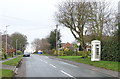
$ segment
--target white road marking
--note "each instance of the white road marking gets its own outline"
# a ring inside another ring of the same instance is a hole
[[[57,67],[51,64],[50,65],[55,68]]]
[[[73,76],[67,73],[62,70],[60,70],[60,71],[70,77],[71,77],[75,78]]]
[[[49,62],[43,61],[47,64]]]

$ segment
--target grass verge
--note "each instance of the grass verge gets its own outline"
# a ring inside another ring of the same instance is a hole
[[[2,77],[2,79],[6,79],[4,78],[7,77],[7,79],[12,79],[10,78],[14,76],[14,74],[12,70],[2,69],[0,69],[0,70],[2,73],[1,75],[0,73],[0,77]]]
[[[41,54],[47,56],[51,56],[53,55],[47,54]]]
[[[41,55],[50,56],[54,56],[49,54],[43,53],[45,54],[38,54],[36,55]]]
[[[22,58],[22,56],[18,56],[18,57],[8,61],[2,63],[2,64],[7,65],[16,66],[18,63]]]
[[[98,67],[107,69],[115,71],[119,71],[120,73],[120,70],[118,64],[120,64],[120,62],[108,61],[91,61],[89,56],[89,58],[80,58],[80,56],[59,56],[59,58],[61,58],[73,61],[81,63],[87,64]]]

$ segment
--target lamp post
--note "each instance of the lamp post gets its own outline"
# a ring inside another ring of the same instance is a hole
[[[18,39],[16,39],[16,56],[17,54],[17,43]]]
[[[6,28],[6,55],[7,53],[7,27],[11,25],[7,25]]]

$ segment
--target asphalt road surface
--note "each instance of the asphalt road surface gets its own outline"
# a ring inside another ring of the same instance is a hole
[[[109,75],[105,74],[95,71],[87,69],[83,67],[79,67],[75,65],[71,64],[61,61],[56,60],[54,59],[50,59],[49,57],[45,56],[44,56],[32,54],[31,55],[30,57],[23,57],[23,63],[19,69],[18,70],[18,75],[15,76],[18,77],[70,77],[74,79],[76,77],[110,77]]]

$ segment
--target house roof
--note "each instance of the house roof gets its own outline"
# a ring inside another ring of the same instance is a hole
[[[90,48],[92,47],[87,45],[86,48]]]
[[[66,48],[74,46],[72,44],[68,43],[67,43],[62,46],[62,47]]]
[[[7,52],[10,53],[16,52],[16,49],[7,49]],[[5,49],[5,51],[6,51],[6,50]]]

